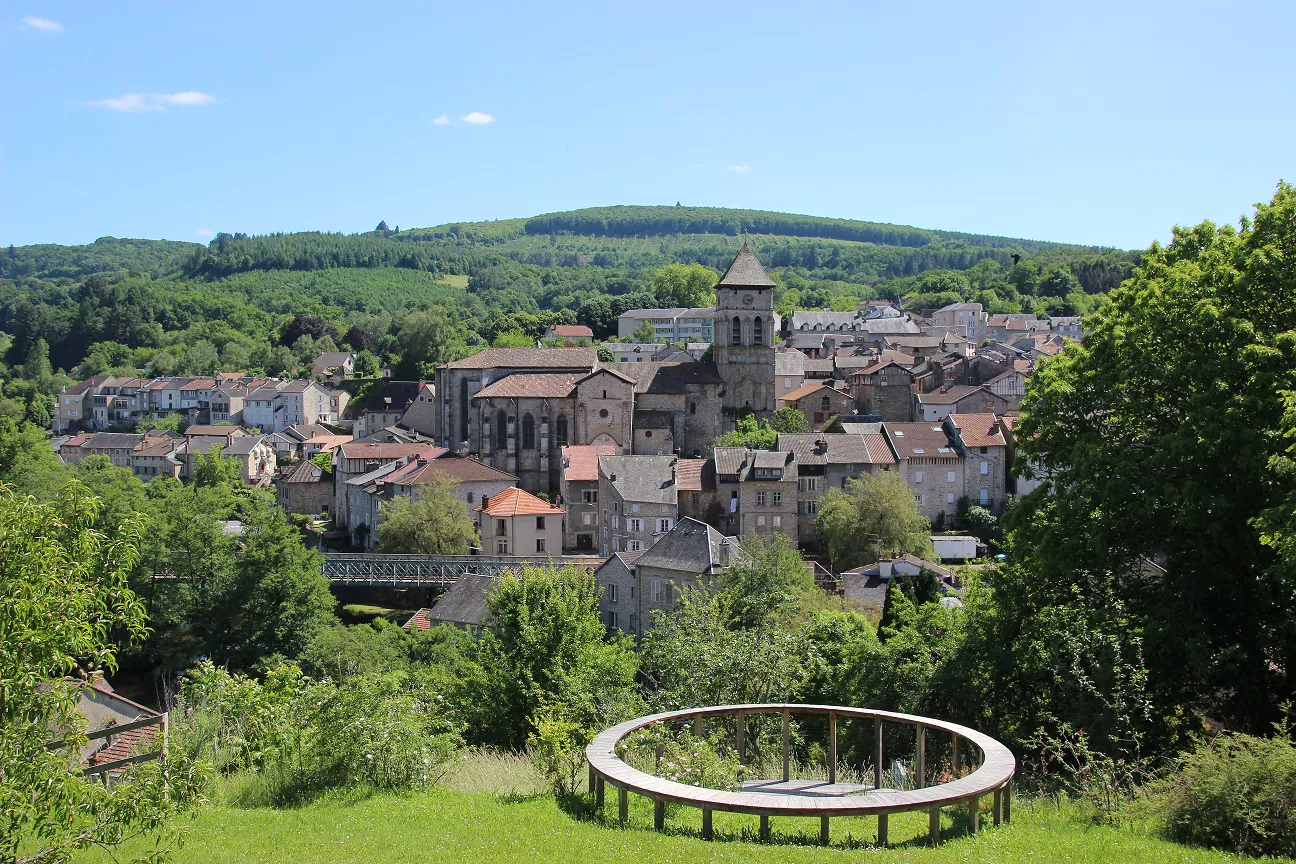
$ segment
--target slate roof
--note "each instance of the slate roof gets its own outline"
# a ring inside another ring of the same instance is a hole
[[[677,394],[687,392],[688,385],[719,384],[723,382],[714,363],[690,362],[675,363],[645,362],[628,363],[615,362],[601,364],[600,369],[619,374],[634,382],[634,393],[668,393]]]
[[[738,447],[716,447],[713,452],[713,457],[717,475],[727,477],[741,474],[746,460],[746,452],[744,448]]]
[[[878,335],[902,335],[906,334],[915,335],[921,332],[920,327],[908,318],[889,318],[867,319],[864,323],[865,330],[871,334]]]
[[[589,373],[581,371],[558,373],[512,373],[486,386],[475,394],[474,399],[501,398],[561,398],[570,396],[574,390],[576,383]]]
[[[124,433],[103,432],[95,434],[81,446],[90,449],[133,449],[145,440],[145,435],[138,433]]]
[[[918,394],[917,398],[920,404],[937,405],[953,405],[973,394],[982,387],[971,385],[953,385],[941,390]]]
[[[803,373],[807,357],[799,351],[793,351],[780,350],[775,353],[775,376],[801,375]]]
[[[846,330],[855,330],[862,321],[857,311],[821,311],[795,310],[790,313],[790,329],[796,331],[803,329],[812,330],[817,327],[823,329],[815,332]]]
[[[673,505],[677,503],[677,486],[672,474],[672,467],[676,461],[675,457],[667,455],[660,456],[638,455],[620,456],[613,455],[599,457],[598,464],[600,477],[606,477],[623,500],[628,502],[668,504]]]
[[[780,434],[777,439],[776,449],[794,452],[797,463],[812,465],[894,464],[895,460],[881,435],[863,435],[844,433],[810,433]],[[819,446],[818,442],[824,442],[824,446]],[[875,446],[881,444],[880,450]]]
[[[337,351],[335,352],[322,352],[315,360],[313,366],[314,370],[326,370],[333,367],[342,367],[352,356],[350,352]]]
[[[673,429],[673,413],[669,411],[658,410],[636,409],[633,414],[635,429]]]
[[[904,335],[888,337],[887,342],[895,346],[915,348],[938,348],[943,344],[944,340],[940,336],[920,335]]]
[[[331,472],[327,472],[311,461],[305,460],[290,468],[285,469],[280,475],[278,479],[280,483],[307,483],[330,482],[332,477]]]
[[[775,284],[750,248],[744,243],[716,285],[721,286],[756,287],[774,287]]]
[[[465,369],[514,368],[524,369],[528,368],[577,369],[592,370],[597,363],[597,349],[592,347],[573,347],[569,348],[488,348],[472,356],[447,364],[448,368]]]
[[[249,455],[256,447],[264,442],[266,436],[244,436],[234,438],[230,444],[226,447],[224,452],[228,455]]]
[[[731,447],[714,448],[713,455],[717,477],[737,477],[739,481],[750,479],[754,467],[783,469],[781,482],[795,482],[796,478],[795,474],[787,469],[789,465],[789,453],[774,451],[755,451]],[[795,464],[794,456],[790,463]],[[763,481],[772,478],[762,478]]]
[[[469,626],[480,626],[486,623],[489,617],[486,600],[496,583],[495,577],[476,575],[465,575],[456,580],[427,612],[426,619],[429,628],[442,624],[453,624]]]
[[[834,370],[834,362],[832,358],[817,359],[815,358],[807,358],[803,364],[803,370],[805,374],[816,373],[824,373],[831,374]]]
[[[564,515],[565,511],[517,487],[511,487],[489,497],[484,506],[474,508],[475,512],[484,510],[486,515],[498,518],[504,518],[522,515]]]
[[[881,422],[873,422],[846,420],[840,417],[838,419],[843,432],[855,434],[883,434]]]
[[[676,466],[677,480],[677,487],[680,492],[691,492],[716,491],[716,475],[714,463],[710,460],[704,459],[679,459]]]
[[[789,461],[786,454],[781,452],[760,450],[753,453],[752,464],[754,468],[767,469],[782,469]]]
[[[915,423],[883,423],[887,438],[895,452],[902,458],[907,459],[915,456],[921,458],[952,458],[961,456],[952,445],[942,425],[937,422],[917,422]]]
[[[598,478],[598,461],[601,456],[615,455],[617,450],[616,445],[570,445],[562,448],[562,454],[565,479],[569,482],[596,482]]]
[[[948,418],[958,433],[965,447],[1006,446],[1006,441],[999,427],[997,415],[990,413],[977,413],[965,414],[951,413]]]
[[[729,565],[732,556],[742,553],[736,541],[731,538],[726,538],[708,525],[690,517],[682,517],[670,531],[664,534],[634,562],[637,567],[650,567],[678,571],[694,575],[714,574]]]

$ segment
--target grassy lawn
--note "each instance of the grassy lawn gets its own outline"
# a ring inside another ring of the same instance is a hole
[[[467,275],[455,274],[445,274],[438,281],[464,291],[467,287],[469,277]]]
[[[381,606],[366,604],[351,603],[342,605],[338,611],[339,618],[346,624],[359,624],[368,623],[378,617],[382,617],[396,624],[401,625],[413,615],[416,610],[396,609]]]
[[[927,816],[907,814],[890,819],[891,847],[884,850],[867,847],[874,838],[875,819],[834,819],[832,847],[817,848],[817,820],[774,819],[774,844],[756,844],[757,817],[715,813],[716,841],[699,840],[699,811],[688,807],[669,812],[665,833],[652,832],[650,803],[632,797],[630,828],[615,827],[615,795],[601,815],[589,813],[581,802],[564,809],[549,795],[500,796],[489,792],[444,791],[403,796],[376,796],[353,801],[330,800],[290,809],[242,809],[212,804],[201,810],[176,861],[198,864],[295,864],[299,862],[561,862],[772,862],[991,862],[1208,862],[1251,860],[1177,845],[1136,830],[1093,827],[1047,805],[1016,803],[1013,824],[967,836],[963,823],[947,812],[944,823],[947,839],[936,849],[921,845]]]

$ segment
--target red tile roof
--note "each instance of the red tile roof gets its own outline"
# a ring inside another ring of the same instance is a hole
[[[494,517],[508,517],[522,515],[563,515],[565,511],[517,487],[512,487],[490,497],[485,506],[485,514]],[[480,512],[483,508],[479,506],[475,510]]]
[[[431,607],[422,607],[403,625],[404,629],[415,631],[427,631],[433,628],[430,619]]]
[[[514,475],[486,465],[475,458],[444,455],[428,461],[416,460],[384,478],[384,483],[397,484],[407,486],[429,484],[435,482],[439,476],[449,477],[457,483],[480,481],[496,481],[513,482],[519,479]]]
[[[576,382],[589,373],[583,372],[569,372],[565,373],[513,373],[486,386],[475,395],[475,399],[498,398],[560,398],[570,396],[574,390]]]
[[[567,338],[593,338],[593,333],[590,327],[583,325],[567,325],[560,324],[556,325],[551,325],[551,329],[555,336]]]
[[[861,433],[860,437],[868,451],[872,464],[895,464],[896,459],[884,435],[877,433]]]
[[[564,467],[564,477],[569,482],[596,482],[598,478],[598,460],[600,456],[616,455],[618,448],[614,445],[572,445],[561,448]]]
[[[448,364],[449,368],[467,369],[506,368],[555,368],[592,370],[597,363],[597,349],[590,347],[571,348],[496,348],[486,349],[472,356]]]
[[[850,395],[834,388],[828,387],[826,383],[822,381],[816,381],[806,384],[781,396],[778,401],[791,403],[796,402],[805,397],[812,395],[820,390],[825,389],[832,390],[839,395]]]
[[[954,427],[959,430],[964,445],[968,447],[999,446],[1006,446],[1006,442],[999,427],[997,415],[990,413],[961,414],[953,413],[948,416]]]
[[[707,469],[708,459],[678,459],[676,466],[676,475],[677,489],[682,492],[689,491],[714,491],[716,488],[715,471]]]

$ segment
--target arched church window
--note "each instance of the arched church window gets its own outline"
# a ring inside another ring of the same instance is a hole
[[[742,334],[741,319],[736,315],[732,320],[732,324],[731,345],[738,346],[742,345]]]
[[[522,449],[535,449],[535,423],[532,415],[529,412],[524,415],[522,422]]]
[[[460,430],[459,437],[459,441],[467,441],[469,436],[469,406],[468,383],[467,378],[462,378],[460,382],[460,422],[459,426]]]
[[[568,443],[568,428],[566,414],[558,414],[556,421],[556,434],[559,446],[566,446]]]
[[[497,428],[497,439],[494,445],[496,449],[507,449],[508,424],[506,412],[502,409],[497,412],[496,422]]]

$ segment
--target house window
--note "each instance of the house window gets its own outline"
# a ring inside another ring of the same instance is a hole
[[[546,526],[546,516],[536,516],[536,530],[541,531],[545,530]]]
[[[663,533],[670,531],[672,526],[672,520],[668,518],[666,519],[658,519],[658,532]]]
[[[980,464],[980,475],[988,475],[989,471],[989,463],[983,460]]]
[[[806,477],[804,480],[804,491],[817,491],[817,477]]]
[[[497,541],[497,554],[502,555],[507,555],[509,550],[508,549],[508,541]]]
[[[732,320],[731,345],[739,346],[742,344],[741,321],[739,317],[735,316]]]
[[[606,592],[607,598],[610,603],[617,603],[617,586],[615,583],[607,584],[607,590]]]
[[[558,414],[556,421],[556,434],[559,447],[568,445],[568,427],[567,420],[564,414]]]
[[[773,492],[772,495],[772,500],[773,506],[777,507],[781,506],[782,494],[781,492]]]
[[[946,493],[946,503],[950,503],[950,504],[954,503],[955,499],[954,493]]]
[[[821,400],[821,412],[827,413],[831,410],[831,406],[830,397],[824,396]]]
[[[593,524],[594,520],[594,513],[586,512],[582,514],[582,524],[588,526]]]
[[[771,518],[772,526],[775,529],[779,529],[782,527],[782,523],[781,516],[776,515]]]
[[[983,446],[979,448],[979,453],[984,454],[988,453],[988,447]]]
[[[953,471],[948,471],[947,474],[947,482],[954,483],[956,478],[956,473]]]
[[[651,579],[651,594],[652,602],[661,602],[662,596],[662,585],[660,579]]]
[[[756,497],[756,504],[761,507],[765,506],[766,502],[766,492],[757,492]]]
[[[496,519],[496,537],[507,536],[507,524],[505,520],[501,519]]]
[[[979,502],[981,506],[987,506],[989,503],[988,489],[982,487],[979,491]]]
[[[606,419],[609,415],[608,409],[604,408],[599,410],[598,415],[601,419]]]
[[[627,530],[634,532],[640,532],[642,529],[641,524],[641,520],[636,518],[627,519]]]
[[[545,538],[536,538],[536,552],[542,554],[546,552],[546,542]]]
[[[804,502],[805,508],[805,513],[808,515],[813,515],[817,514],[818,508],[818,502],[813,500]]]
[[[753,322],[753,345],[764,345],[763,338],[763,319],[758,315]]]
[[[583,490],[583,503],[592,505],[598,503],[598,494],[597,490]]]
[[[639,504],[636,503],[631,505],[631,511],[629,512],[635,513],[639,513],[641,508]]]
[[[607,612],[607,625],[609,629],[618,629],[618,615],[616,610],[611,610]]]
[[[689,402],[689,415],[696,415],[696,402]]]
[[[630,540],[627,544],[627,551],[634,552],[642,551],[642,541],[636,540]]]
[[[761,528],[765,527],[766,521],[766,517],[763,515],[759,515],[757,518],[757,527]]]
[[[535,425],[533,415],[529,412],[524,415],[522,423],[522,448],[530,450],[535,448]]]
[[[924,472],[918,470],[915,474],[915,483],[922,483],[924,480]]]

